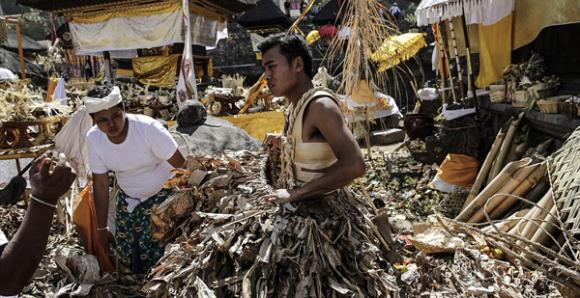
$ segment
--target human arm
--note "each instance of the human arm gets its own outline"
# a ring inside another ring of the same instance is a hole
[[[171,135],[168,130],[159,123],[155,121],[150,127],[149,133],[147,135],[147,141],[151,149],[155,156],[161,159],[166,160],[169,164],[175,168],[179,168],[183,167],[185,163],[185,159],[181,153],[178,149],[178,145]]]
[[[185,162],[185,160],[183,156],[179,150],[177,148],[175,152],[167,161],[167,162],[173,166],[175,168],[180,168],[184,166]]]
[[[324,173],[321,177],[310,182],[301,187],[290,190],[280,190],[274,193],[270,201],[285,201],[296,202],[317,197],[328,192],[338,189],[350,183],[355,179],[364,175],[365,169],[364,161],[359,147],[347,126],[343,118],[339,107],[332,99],[324,97],[316,100],[310,104],[305,115],[311,129],[319,132],[332,149],[338,161],[323,171]],[[324,117],[308,117],[308,115],[324,115]]]
[[[108,173],[100,174],[93,173],[93,198],[97,220],[97,228],[99,236],[99,240],[101,245],[108,254],[110,250],[110,245],[113,241],[113,238],[108,228],[107,222],[108,218],[109,196],[109,184]]]
[[[44,252],[47,243],[54,210],[50,205],[55,205],[60,197],[69,189],[75,177],[70,168],[65,165],[57,165],[51,174],[49,170],[51,162],[50,158],[42,157],[34,161],[29,174],[33,197],[48,204],[43,204],[35,200],[31,200],[23,221],[17,232],[1,253],[0,258],[0,295],[17,295],[30,280],[36,270]]]

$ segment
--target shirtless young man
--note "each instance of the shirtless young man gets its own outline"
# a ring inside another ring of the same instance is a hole
[[[268,38],[257,47],[262,53],[262,61],[268,86],[274,96],[285,96],[291,103],[285,125],[284,141],[274,138],[267,139],[265,143],[271,143],[275,147],[282,146],[293,166],[287,170],[294,181],[285,184],[286,189],[279,189],[267,198],[272,202],[297,202],[319,197],[349,184],[355,179],[363,175],[365,171],[365,167],[361,151],[354,137],[348,128],[333,93],[327,89],[312,87],[312,57],[307,44],[301,36],[295,35],[278,34]]]

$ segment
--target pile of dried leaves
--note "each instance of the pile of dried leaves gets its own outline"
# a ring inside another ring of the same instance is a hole
[[[191,189],[169,200],[175,203],[168,203],[154,211],[163,231],[163,222],[171,222],[173,218],[180,218],[185,206],[191,206],[193,210],[180,226],[183,235],[166,247],[166,252],[149,275],[149,281],[143,289],[151,296],[224,297],[240,296],[247,297],[315,297],[343,295],[365,297],[388,297],[398,292],[395,270],[384,258],[385,247],[376,235],[372,224],[363,207],[365,203],[353,196],[346,199],[330,199],[298,204],[273,205],[264,201],[263,196],[270,193],[272,189],[266,182],[264,170],[265,158],[246,151],[223,159],[198,157],[188,159],[188,167],[191,172],[186,184]],[[193,203],[178,203],[185,200]]]
[[[562,297],[548,278],[543,274],[506,261],[503,252],[489,244],[484,234],[453,232],[448,220],[440,220],[439,232],[421,236],[416,226],[400,231],[395,246],[404,257],[404,261],[392,265],[386,258],[387,245],[376,237],[367,237],[373,234],[372,219],[366,211],[367,201],[360,200],[365,196],[351,194],[347,200],[330,200],[324,204],[314,204],[303,209],[291,204],[276,206],[264,202],[263,197],[272,191],[265,178],[265,156],[242,150],[219,158],[204,156],[188,157],[188,169],[179,172],[171,184],[181,190],[153,211],[154,229],[157,237],[168,242],[165,254],[147,276],[99,275],[95,257],[83,253],[75,233],[67,235],[63,224],[54,221],[46,254],[31,284],[24,291],[24,297],[71,295],[95,297],[139,296],[170,297],[270,297],[274,296],[317,297],[327,296],[382,297]],[[433,213],[442,195],[425,187],[435,173],[435,167],[414,162],[407,151],[372,155],[365,184],[360,182],[355,186],[361,194],[367,193],[377,207],[390,212],[392,217],[405,216],[410,225],[424,220],[428,214]],[[12,236],[23,218],[24,208],[15,206],[8,208],[0,207],[1,227],[8,237]],[[363,216],[345,216],[335,211],[340,210]],[[438,246],[444,246],[442,253],[434,254]],[[314,209],[323,209],[327,211],[318,213]],[[432,221],[428,225],[438,225]]]

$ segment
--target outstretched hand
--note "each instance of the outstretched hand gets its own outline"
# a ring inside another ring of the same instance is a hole
[[[286,189],[279,189],[264,197],[265,198],[267,202],[274,204],[280,204],[287,203],[292,201],[292,195],[290,191]]]
[[[29,177],[33,196],[50,204],[56,204],[59,198],[68,191],[76,176],[71,169],[66,163],[61,163],[57,164],[52,172],[50,170],[52,159],[44,155],[34,161],[29,173]]]

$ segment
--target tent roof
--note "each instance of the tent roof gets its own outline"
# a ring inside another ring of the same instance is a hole
[[[17,51],[18,49],[18,42],[16,32],[14,28],[8,27],[6,31],[7,35],[6,34],[7,40],[0,44],[1,47],[12,50]],[[23,50],[28,51],[32,51],[39,52],[48,50],[44,46],[29,37],[22,35],[22,44]]]
[[[177,0],[163,0],[159,1],[151,0],[17,0],[19,4],[56,13],[78,12],[85,10],[91,10],[91,12],[96,12],[100,10],[113,9],[117,6],[121,5],[125,6],[130,5],[146,5],[157,4],[161,2],[174,2]],[[240,13],[253,7],[256,0],[192,0],[189,4],[205,10],[208,10],[221,15],[230,15]]]
[[[238,18],[237,21],[240,25],[248,29],[260,29],[277,27],[283,29],[291,27],[291,21],[272,0],[262,0],[258,2],[256,7],[247,11]]]
[[[12,71],[13,73],[18,74],[19,72],[19,57],[16,53],[0,48],[0,66],[8,69]],[[29,59],[25,59],[25,71],[27,74],[34,75],[40,77],[46,77],[45,71],[37,64]]]
[[[415,12],[417,19],[417,25],[422,26],[437,23],[443,20],[447,20],[464,15],[466,20],[467,24],[477,24],[490,25],[509,15],[514,8],[515,0],[504,0],[500,1],[494,0],[422,0]]]
[[[320,26],[320,25],[340,23],[342,19],[338,14],[344,2],[349,0],[331,0],[324,6],[320,10],[313,19],[312,22],[316,25]]]

